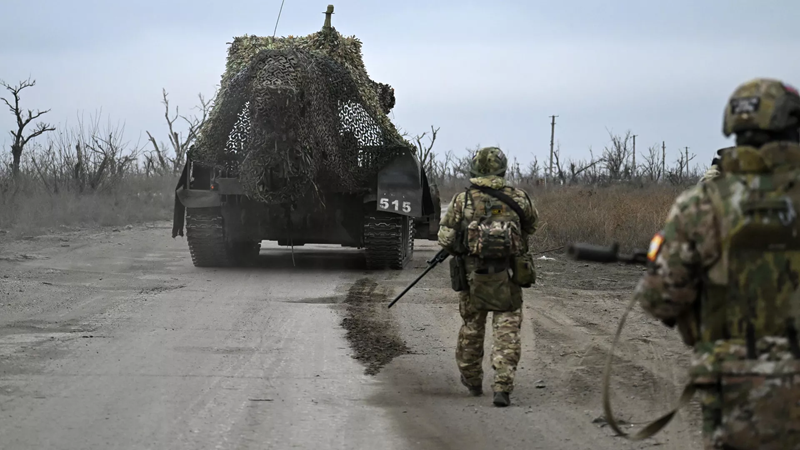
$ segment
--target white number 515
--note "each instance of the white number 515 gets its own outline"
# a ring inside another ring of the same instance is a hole
[[[379,202],[379,208],[385,210],[389,210],[391,205],[395,211],[400,211],[400,201],[396,200],[389,202],[388,198],[381,198]],[[407,213],[411,211],[411,203],[405,200],[402,204],[402,211]]]

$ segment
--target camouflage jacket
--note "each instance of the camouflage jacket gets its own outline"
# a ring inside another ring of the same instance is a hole
[[[524,190],[507,186],[504,178],[497,176],[486,176],[488,177],[471,178],[470,182],[479,186],[483,186],[502,191],[513,198],[521,207],[526,216],[521,218],[524,223],[522,230],[522,236],[526,246],[529,237],[534,234],[538,226],[538,212],[532,200]],[[444,217],[441,221],[438,236],[438,242],[447,252],[455,253],[457,232],[461,230],[465,218],[471,221],[473,212],[473,204],[471,200],[465,209],[465,192],[460,192],[454,196],[450,205]],[[488,199],[488,195],[473,189],[472,197],[476,203]]]
[[[720,258],[720,241],[715,222],[713,205],[707,196],[702,183],[689,189],[678,196],[671,208],[661,234],[663,241],[658,249],[653,247],[657,242],[651,243],[651,253],[656,252],[655,261],[639,282],[634,294],[638,302],[647,313],[660,320],[667,322],[673,322],[693,308],[694,303],[699,297],[702,275]]]
[[[684,192],[676,199],[670,210],[663,229],[651,244],[649,256],[653,258],[648,271],[638,283],[634,295],[644,310],[652,316],[671,325],[693,314],[696,305],[707,286],[727,286],[729,282],[727,270],[722,254],[722,237],[726,231],[722,227],[729,221],[724,218],[717,217],[709,183],[700,183]],[[747,148],[751,155],[758,154],[768,168],[767,173],[800,169],[800,145],[785,143],[775,143],[758,150]],[[729,177],[733,181],[737,174],[729,173],[728,164],[735,168],[737,155],[747,153],[737,147],[723,162],[724,172],[714,183],[726,183]],[[692,345],[698,344],[695,349],[697,354],[705,352],[699,346],[697,330],[692,330],[693,335],[688,337],[682,329],[685,343]],[[723,199],[725,210],[730,214],[741,215],[740,203]],[[737,180],[733,189],[743,189]]]

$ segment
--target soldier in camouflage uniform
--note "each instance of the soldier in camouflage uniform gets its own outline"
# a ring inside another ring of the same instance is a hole
[[[691,188],[676,199],[663,230],[653,238],[648,255],[651,265],[634,293],[644,310],[670,327],[677,326],[685,343],[695,348],[689,377],[702,398],[704,448],[709,449],[800,450],[800,347],[797,340],[797,321],[800,317],[800,223],[796,215],[800,202],[800,96],[795,89],[777,80],[757,79],[741,85],[732,96],[725,112],[724,135],[736,134],[736,147],[721,154],[721,176]]]
[[[476,270],[481,267],[482,261],[480,257],[471,256],[461,241],[476,218],[488,212],[490,205],[497,205],[517,221],[520,227],[522,247],[520,251],[529,258],[527,238],[535,232],[538,220],[538,213],[530,197],[523,190],[507,186],[504,178],[507,167],[507,160],[500,148],[488,147],[479,150],[472,159],[471,178],[472,187],[454,197],[448,210],[441,222],[438,237],[439,244],[452,255],[453,259],[462,258],[465,269],[468,288],[459,292],[459,309],[463,322],[458,337],[456,356],[457,364],[461,374],[461,381],[473,395],[482,395],[484,343],[485,329],[488,312],[477,298],[484,294],[501,296],[501,288],[477,280]],[[522,318],[522,290],[520,285],[507,283],[513,310],[491,310],[494,338],[491,361],[495,374],[493,386],[494,396],[493,403],[497,406],[509,406],[516,368],[521,355],[520,329]],[[495,189],[504,193],[517,203],[521,216],[514,213],[504,203],[498,204],[496,199],[475,187]],[[532,260],[529,267],[533,271]],[[503,274],[509,273],[503,268]]]

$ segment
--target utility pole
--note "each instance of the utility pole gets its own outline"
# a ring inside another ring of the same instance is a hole
[[[665,158],[666,160],[665,151],[665,141],[662,141],[662,158],[661,171],[662,177],[666,177],[665,167]]]
[[[635,177],[636,171],[636,139],[637,135],[633,135],[633,149],[632,172],[632,176]]]
[[[550,150],[549,171],[549,176],[552,180],[553,176],[553,168],[554,146],[554,139],[555,119],[558,115],[551,115],[551,129]]]
[[[685,157],[686,175],[687,179],[689,175],[689,155],[688,151],[689,147],[685,147]]]

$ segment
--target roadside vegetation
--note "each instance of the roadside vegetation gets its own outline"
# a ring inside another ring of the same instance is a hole
[[[200,95],[198,104],[188,116],[170,105],[167,91],[162,92],[165,126],[161,133],[146,132],[146,137],[133,142],[126,137],[124,127],[97,113],[87,118],[80,116],[75,124],[54,126],[46,121],[48,110],[29,110],[24,100],[25,90],[35,88],[36,82],[29,79],[14,85],[2,83],[0,93],[6,112],[12,114],[17,125],[10,133],[11,146],[0,150],[0,229],[15,235],[31,235],[62,227],[116,226],[171,219],[174,202],[174,188],[184,164],[186,152],[196,139],[198,130],[207,117],[213,103]],[[703,167],[694,162],[694,156],[683,152],[675,161],[667,162],[664,144],[660,142],[637,154],[633,151],[632,136],[630,132],[623,135],[610,134],[609,143],[596,155],[590,148],[584,160],[562,160],[559,146],[554,147],[552,171],[536,157],[524,168],[513,157],[507,176],[511,184],[526,189],[532,196],[540,213],[541,224],[534,240],[535,251],[550,250],[577,240],[605,244],[618,242],[626,249],[643,248],[662,224],[670,205],[678,193],[697,181]],[[468,167],[471,154],[477,147],[466,151],[438,153],[433,149],[438,129],[432,127],[429,133],[406,137],[414,143],[430,177],[439,187],[442,200],[446,202],[468,184]],[[158,135],[166,135],[166,143],[158,139]]]
[[[540,214],[540,227],[533,239],[533,251],[538,252],[558,248],[577,241],[606,245],[618,242],[624,251],[646,248],[653,235],[661,228],[671,205],[679,193],[697,183],[706,167],[695,162],[696,156],[684,151],[673,161],[667,161],[664,142],[653,144],[643,152],[635,153],[632,134],[628,132],[623,135],[609,134],[608,144],[598,153],[587,149],[588,158],[562,160],[559,144],[554,145],[552,171],[548,170],[549,162],[543,163],[535,156],[527,166],[520,165],[512,155],[506,177],[512,185],[525,189],[532,197]],[[439,155],[433,148],[438,130],[432,127],[430,131],[412,138],[429,175],[439,187],[442,200],[449,201],[469,184],[469,165],[471,156],[480,146],[475,147],[461,154],[450,151]]]
[[[197,131],[207,117],[212,103],[201,95],[197,106],[191,115],[181,115],[177,107],[171,108],[166,90],[162,92],[167,143],[158,140],[152,132],[146,131],[146,138],[133,143],[126,135],[124,127],[99,113],[87,117],[79,115],[76,124],[55,126],[44,121],[49,110],[28,110],[24,100],[27,90],[35,87],[36,82],[29,79],[13,85],[3,82],[0,100],[14,118],[17,125],[10,133],[12,140],[10,148],[0,150],[0,230],[13,235],[32,235],[63,227],[116,226],[170,219],[174,203],[174,189],[184,164],[186,152],[195,140]]]

